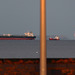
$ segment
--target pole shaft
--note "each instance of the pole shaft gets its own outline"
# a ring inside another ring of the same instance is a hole
[[[46,66],[46,0],[40,0],[40,75],[47,75]]]

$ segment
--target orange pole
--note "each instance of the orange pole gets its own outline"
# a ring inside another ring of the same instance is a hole
[[[46,66],[47,68],[46,63],[46,0],[40,0],[40,75],[47,75]]]

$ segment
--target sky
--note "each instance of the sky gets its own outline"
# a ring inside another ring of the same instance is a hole
[[[13,34],[21,34],[21,35],[25,33],[26,32],[31,31],[36,35],[40,35],[40,0],[0,0],[0,34],[5,34],[3,33],[8,34],[8,33]],[[75,39],[74,35],[75,31],[75,0],[46,0],[46,21],[47,31],[47,35],[57,35],[66,37],[70,39]]]

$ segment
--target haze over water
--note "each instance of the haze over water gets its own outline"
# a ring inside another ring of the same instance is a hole
[[[21,34],[21,35],[26,32],[31,31],[35,34],[38,35],[40,34],[40,0],[0,0],[0,34]],[[46,0],[46,19],[47,31],[47,35],[63,35],[65,37],[69,38],[73,40],[75,39],[75,0]]]

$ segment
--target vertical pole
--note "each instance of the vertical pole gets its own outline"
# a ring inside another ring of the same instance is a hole
[[[46,66],[46,0],[40,0],[40,75],[47,75]]]

